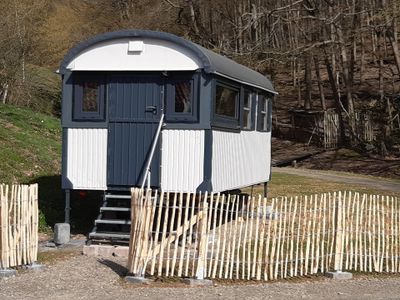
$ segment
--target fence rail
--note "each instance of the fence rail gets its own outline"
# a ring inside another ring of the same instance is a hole
[[[38,184],[28,185],[14,185],[10,186],[2,184],[0,187],[0,269],[34,263],[37,259],[38,243]]]
[[[135,189],[132,192],[132,224],[128,268],[131,273],[139,275],[206,277],[210,278],[272,280],[280,278],[295,277],[335,270],[352,270],[368,272],[400,272],[400,249],[399,228],[400,208],[395,197],[388,197],[350,192],[339,192],[300,197],[283,197],[272,199],[234,195],[179,193],[163,193],[158,196],[156,191]]]

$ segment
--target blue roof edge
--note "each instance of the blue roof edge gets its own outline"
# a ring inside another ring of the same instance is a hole
[[[223,56],[183,38],[170,33],[146,30],[119,30],[121,31],[108,32],[94,36],[84,41],[79,43],[69,50],[61,62],[59,71],[62,75],[66,73],[68,64],[80,53],[86,49],[98,43],[109,40],[115,39],[136,37],[139,38],[154,38],[169,41],[177,44],[191,51],[196,55],[203,65],[203,69],[207,73],[221,74],[231,78],[256,87],[262,89],[266,90],[275,94],[277,93],[274,89],[272,84],[268,78],[261,74],[224,56]]]

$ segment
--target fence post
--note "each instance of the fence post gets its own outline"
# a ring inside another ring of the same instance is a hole
[[[207,252],[208,235],[207,234],[207,218],[208,212],[207,193],[202,204],[202,209],[200,213],[201,214],[200,231],[200,237],[198,253],[198,261],[196,273],[196,279],[201,280],[203,280],[206,273],[205,267]]]
[[[335,237],[334,241],[335,245],[334,262],[334,272],[326,272],[326,276],[333,279],[352,279],[352,274],[348,272],[342,272],[343,258],[343,238],[344,234],[343,229],[343,217],[344,219],[343,210],[343,204],[342,193],[339,191],[337,200],[335,198],[334,201],[337,201],[336,209],[336,221],[335,219],[336,226]],[[347,195],[345,192],[345,197]]]
[[[339,192],[338,195],[336,210],[336,222],[335,243],[335,249],[334,270],[337,271],[342,271],[342,263],[341,259],[342,255],[342,238],[343,234],[342,217],[343,219],[342,212],[342,205],[341,192]]]
[[[130,240],[129,247],[128,262],[127,266],[128,266],[129,273],[136,275],[137,271],[137,262],[139,250],[137,246],[139,223],[142,220],[138,218],[139,212],[139,202],[143,201],[141,200],[143,190],[140,190],[136,188],[131,188],[131,225]]]

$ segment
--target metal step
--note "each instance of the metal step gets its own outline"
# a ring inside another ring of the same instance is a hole
[[[109,219],[97,219],[96,221],[95,219],[95,224],[115,224],[126,225],[130,225],[131,223],[131,221],[129,220],[125,220]]]
[[[93,232],[89,233],[89,238],[102,238],[119,239],[128,239],[130,238],[130,234],[128,233],[124,234],[122,233],[104,232]]]
[[[100,207],[100,211],[112,211],[125,212],[129,212],[131,209],[128,207]]]
[[[109,194],[107,195],[106,193],[105,198],[106,199],[120,199],[129,200],[131,199],[131,195],[123,195]]]

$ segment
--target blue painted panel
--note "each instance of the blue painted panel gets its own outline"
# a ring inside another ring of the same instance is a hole
[[[158,125],[161,113],[162,101],[162,89],[161,78],[154,76],[124,75],[117,75],[110,78],[109,89],[109,120],[108,153],[107,180],[108,186],[122,187],[125,186],[138,186],[145,166]],[[160,149],[158,142],[151,167],[151,186],[155,187],[159,187]]]

